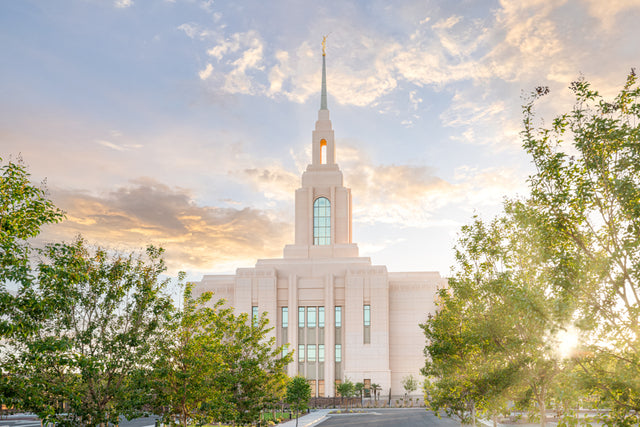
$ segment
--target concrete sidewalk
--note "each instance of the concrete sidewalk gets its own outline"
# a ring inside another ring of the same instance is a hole
[[[315,426],[325,420],[327,416],[330,412],[335,411],[335,409],[321,409],[319,410],[315,410],[306,415],[302,416],[298,419],[298,427],[308,427]],[[296,427],[296,421],[297,420],[293,419],[284,423],[278,424],[278,427]]]

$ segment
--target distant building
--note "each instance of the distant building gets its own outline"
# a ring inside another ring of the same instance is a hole
[[[336,161],[334,133],[327,108],[326,73],[325,56],[323,52],[321,105],[312,138],[312,161],[302,176],[302,184],[295,194],[295,244],[285,246],[283,258],[258,260],[254,268],[238,268],[235,275],[206,275],[194,290],[195,294],[213,290],[217,298],[223,298],[239,312],[257,314],[267,311],[278,345],[289,344],[289,349],[295,349],[294,361],[289,367],[289,375],[301,374],[311,381],[313,396],[334,396],[336,383],[347,377],[354,382],[363,382],[367,388],[373,383],[380,385],[385,395],[391,388],[392,394],[404,394],[401,379],[410,374],[417,378],[424,363],[425,338],[419,326],[435,310],[434,299],[437,289],[446,286],[446,280],[437,272],[414,272],[396,273],[388,272],[386,266],[372,265],[369,257],[359,257],[358,247],[352,240],[352,205],[351,190],[343,186],[343,175]]]

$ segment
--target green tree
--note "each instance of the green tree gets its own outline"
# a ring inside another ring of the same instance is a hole
[[[406,394],[411,394],[412,392],[417,390],[418,386],[418,382],[413,375],[404,376],[401,382]]]
[[[30,180],[30,175],[24,165],[20,160],[16,162],[11,161],[4,163],[0,157],[0,312],[4,314],[0,319],[0,337],[15,332],[15,328],[21,329],[30,325],[10,321],[10,315],[16,307],[17,302],[12,294],[6,291],[6,283],[13,283],[19,286],[27,286],[35,279],[30,264],[30,257],[32,250],[28,240],[37,236],[43,225],[59,222],[63,219],[63,212],[55,207],[48,198],[45,189],[33,185]]]
[[[311,388],[307,380],[301,376],[296,376],[287,383],[286,398],[286,402],[296,411],[296,427],[298,426],[299,413],[307,409],[309,401],[311,397]]]
[[[374,400],[377,401],[378,399],[378,394],[381,389],[381,386],[376,383],[372,383],[371,386],[371,391],[372,391],[374,396]]]
[[[139,368],[150,365],[152,350],[172,305],[171,299],[163,292],[169,280],[160,280],[159,276],[165,269],[160,249],[148,247],[146,256],[111,254],[102,249],[90,250],[81,238],[70,244],[48,244],[43,251],[32,281],[20,287],[16,299],[17,303],[11,317],[13,324],[29,324],[27,329],[14,328],[14,332],[5,342],[9,350],[3,354],[2,366],[12,390],[16,393],[20,408],[36,413],[44,421],[65,425],[118,423],[118,415],[134,411],[129,402],[133,399],[132,376]]]
[[[549,91],[539,87],[524,107],[524,147],[531,156],[537,171],[530,178],[533,202],[547,220],[550,232],[546,235],[555,243],[548,246],[553,253],[556,274],[552,281],[576,306],[576,324],[587,337],[584,349],[576,359],[583,373],[584,385],[611,405],[610,421],[620,425],[639,422],[636,414],[640,411],[640,359],[637,352],[640,347],[640,117],[640,90],[636,73],[632,70],[619,94],[613,100],[606,100],[582,78],[571,85],[577,103],[572,110],[555,118],[549,128],[536,126],[534,107],[540,97]]]
[[[427,341],[425,352],[427,359],[422,372],[426,379],[424,383],[424,399],[427,407],[437,413],[442,410],[449,416],[458,418],[461,423],[475,425],[476,405],[482,398],[482,394],[477,385],[476,363],[479,359],[480,349],[472,331],[472,323],[466,320],[463,313],[464,303],[458,298],[454,298],[447,289],[441,289],[438,293],[438,310],[436,316],[430,316],[425,324],[420,325],[424,331]]]
[[[344,402],[344,398],[348,399],[354,396],[355,392],[355,386],[353,382],[349,378],[345,377],[345,378],[341,383],[336,386],[336,391],[340,396],[342,401]]]
[[[466,422],[474,422],[476,410],[484,411],[493,417],[503,410],[506,399],[512,398],[537,411],[541,425],[545,425],[546,404],[562,366],[554,338],[572,311],[548,282],[555,272],[545,245],[546,230],[543,217],[525,203],[507,201],[504,214],[487,224],[477,218],[473,224],[462,228],[456,250],[456,267],[449,281],[449,289],[440,292],[439,312],[422,326],[428,339],[426,352],[429,357],[423,373],[435,380],[426,383],[426,400],[436,409],[442,408]]]
[[[354,384],[354,391],[356,395],[360,397],[361,405],[362,403],[363,397],[365,389],[365,386],[363,382],[358,382]]]
[[[286,367],[292,360],[292,354],[282,355],[283,347],[275,347],[275,337],[269,337],[269,333],[273,328],[268,327],[268,320],[264,312],[258,319],[250,320],[248,313],[235,314],[231,312],[226,318],[224,336],[222,342],[224,349],[221,360],[224,367],[215,379],[217,388],[222,394],[222,400],[226,403],[221,421],[233,422],[241,425],[254,423],[258,421],[262,410],[277,403],[285,397],[287,380]]]
[[[155,349],[155,358],[152,363],[152,375],[146,370],[141,371],[140,389],[147,392],[146,401],[151,402],[157,413],[162,416],[165,423],[172,423],[177,419],[181,425],[185,427],[191,422],[198,424],[204,424],[229,415],[224,393],[215,381],[226,367],[223,360],[225,332],[228,326],[227,322],[231,316],[231,309],[223,309],[224,300],[219,300],[211,307],[206,306],[212,297],[212,293],[205,293],[194,299],[192,295],[193,284],[187,284],[184,291],[182,311],[178,311],[167,326],[165,333]]]

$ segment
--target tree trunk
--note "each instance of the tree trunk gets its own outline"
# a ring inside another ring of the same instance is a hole
[[[476,407],[475,400],[472,405],[472,426],[476,427]]]
[[[544,399],[540,399],[538,403],[539,403],[540,417],[540,426],[542,427],[546,427],[546,408]]]

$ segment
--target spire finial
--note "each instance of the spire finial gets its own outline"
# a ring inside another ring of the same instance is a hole
[[[322,57],[323,61],[322,66],[322,76],[321,99],[321,110],[327,110],[327,101],[326,78],[326,63],[325,59],[326,55],[326,40],[329,35],[324,35],[322,42]]]

